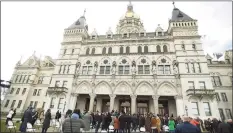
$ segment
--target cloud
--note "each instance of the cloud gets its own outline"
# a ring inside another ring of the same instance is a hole
[[[95,2],[36,2],[9,2],[5,1],[1,3],[1,28],[2,36],[1,49],[2,47],[1,56],[1,70],[2,68],[1,78],[6,80],[10,78],[14,70],[14,66],[22,54],[25,61],[36,49],[36,55],[40,56],[48,55],[54,58],[57,58],[59,53],[63,36],[63,31],[81,16],[85,8],[87,10],[86,14],[87,22],[89,26],[90,34],[95,27],[99,34],[105,34],[110,27],[115,31],[116,26],[119,22],[119,18],[126,12],[128,2],[114,2],[105,2],[101,1]],[[206,35],[206,39],[203,40],[203,46],[206,52],[218,51],[219,50],[223,51],[229,47],[229,42],[232,42],[232,6],[231,2],[176,2],[176,6],[191,17],[198,20],[200,35]],[[168,24],[168,19],[171,18],[173,6],[171,2],[153,2],[146,1],[144,2],[132,2],[134,6],[134,11],[139,14],[144,24],[145,29],[150,32],[154,32],[158,24],[161,24],[164,30],[167,30]]]

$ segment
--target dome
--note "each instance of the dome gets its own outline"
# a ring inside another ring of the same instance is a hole
[[[127,12],[119,19],[122,20],[127,18],[131,18],[140,19],[140,16],[137,14],[133,12]]]

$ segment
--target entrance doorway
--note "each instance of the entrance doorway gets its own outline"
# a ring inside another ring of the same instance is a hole
[[[176,103],[174,97],[175,96],[160,96],[158,100],[158,103],[159,109],[158,113],[163,116],[167,114],[170,115],[168,116],[175,115],[176,117],[177,112],[176,114],[177,110],[176,112]]]
[[[141,115],[143,115],[149,112],[149,100],[137,100],[137,113]]]
[[[126,114],[130,114],[131,112],[131,100],[119,100],[120,105],[119,103],[120,107],[119,106],[120,111],[124,111]]]
[[[109,112],[110,110],[110,100],[108,99],[103,99],[102,102],[102,112]]]

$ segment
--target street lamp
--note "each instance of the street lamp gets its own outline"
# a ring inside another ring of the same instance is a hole
[[[186,104],[185,107],[186,114],[188,117],[188,108]]]

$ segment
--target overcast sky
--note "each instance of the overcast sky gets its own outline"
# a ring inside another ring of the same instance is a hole
[[[63,30],[69,26],[81,16],[86,7],[86,17],[90,34],[95,27],[99,34],[105,34],[110,26],[115,31],[119,19],[126,11],[128,2],[51,2],[5,2],[1,2],[1,79],[9,80],[14,70],[15,65],[22,54],[24,62],[35,50],[38,57],[42,54],[42,58],[47,55],[57,59],[63,35]],[[209,53],[216,52],[221,52],[232,48],[232,2],[175,2],[176,7],[193,18],[198,20],[200,35],[207,35],[203,41],[203,47],[205,51]],[[168,20],[171,16],[173,7],[172,2],[154,2],[131,2],[134,6],[134,11],[139,14],[144,24],[145,29],[148,31],[154,31],[159,23],[166,31],[168,26]]]

